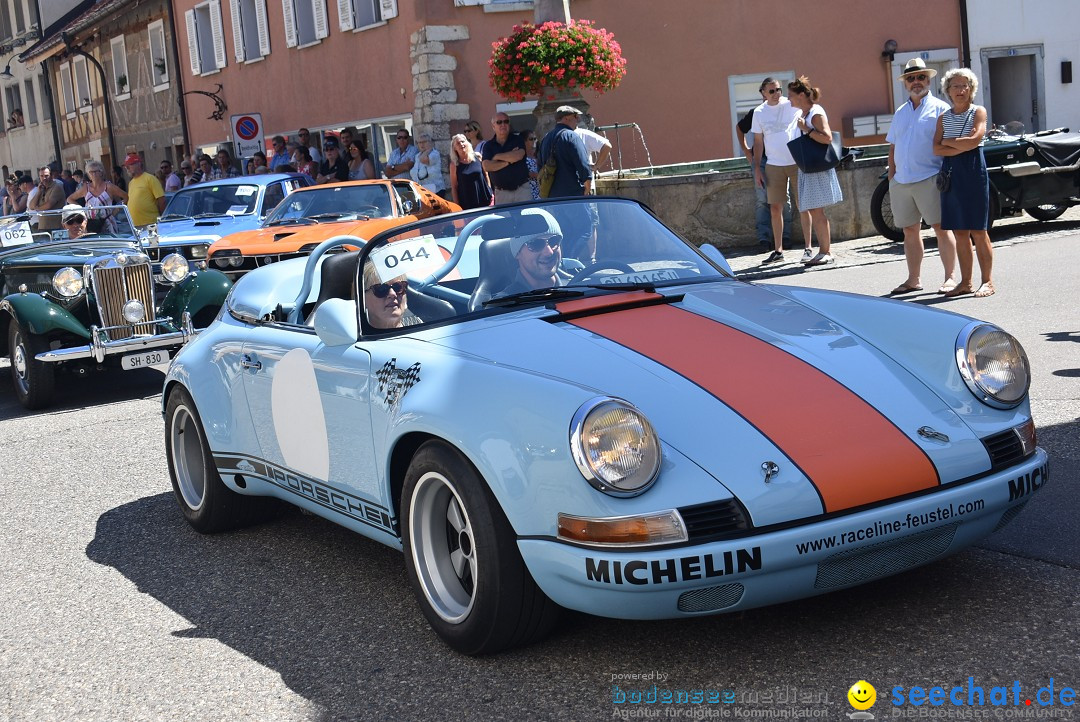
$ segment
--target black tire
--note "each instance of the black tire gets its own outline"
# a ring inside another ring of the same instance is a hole
[[[200,417],[190,394],[181,387],[175,387],[170,394],[166,408],[165,421],[165,441],[167,460],[174,493],[182,514],[191,526],[200,533],[215,533],[240,528],[272,518],[288,507],[285,503],[272,498],[241,495],[226,487],[216,470]]]
[[[878,233],[888,239],[895,242],[902,242],[904,238],[903,229],[894,225],[889,196],[889,179],[883,179],[875,189],[871,199],[871,218],[874,226]]]
[[[31,333],[13,319],[9,323],[8,343],[9,357],[13,386],[19,402],[28,410],[44,408],[52,402],[55,384],[55,369],[53,364],[35,360],[35,355],[47,349],[46,340],[42,337]]]
[[[539,589],[520,556],[512,528],[488,487],[473,466],[458,452],[441,441],[429,441],[418,449],[406,474],[401,497],[402,536],[408,578],[425,617],[438,635],[452,648],[467,655],[488,654],[534,642],[549,632],[558,619],[560,608]]]
[[[1029,215],[1037,220],[1045,222],[1054,220],[1061,216],[1068,208],[1068,205],[1058,204],[1048,204],[1027,209],[1025,210]]]

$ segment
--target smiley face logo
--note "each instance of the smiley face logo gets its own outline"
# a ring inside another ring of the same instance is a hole
[[[852,707],[857,710],[867,710],[875,704],[876,700],[876,690],[872,685],[864,680],[857,681],[848,691],[847,697]]]

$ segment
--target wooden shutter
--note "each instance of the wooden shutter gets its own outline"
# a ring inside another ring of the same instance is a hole
[[[242,62],[246,59],[245,55],[244,38],[241,7],[240,0],[229,0],[232,23],[232,32],[234,44],[234,51],[236,62]]]
[[[269,55],[271,50],[267,16],[266,0],[254,0],[256,23],[259,42],[260,55],[264,57]]]
[[[380,6],[381,19],[385,21],[396,17],[398,13],[397,0],[379,0]]]
[[[294,5],[292,0],[282,0],[283,12],[287,47],[294,47],[298,44]]]
[[[197,30],[197,23],[194,10],[188,10],[185,14],[186,28],[187,26],[189,56],[191,69],[193,75],[197,76],[201,74],[201,59],[199,54],[199,50]]]
[[[354,21],[353,0],[337,0],[337,8],[339,19],[339,29],[343,32],[352,31],[355,25]]]
[[[328,36],[328,22],[326,0],[311,0],[313,13],[315,36],[318,40]]]
[[[210,0],[209,6],[209,10],[216,68],[220,69],[226,67],[227,61],[220,0]]]

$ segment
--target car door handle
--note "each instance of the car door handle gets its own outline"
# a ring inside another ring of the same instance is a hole
[[[242,354],[240,363],[242,367],[261,371],[262,365],[260,361],[253,360],[251,356],[247,354]]]

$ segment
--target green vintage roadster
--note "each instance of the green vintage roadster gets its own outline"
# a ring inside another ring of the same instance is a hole
[[[232,284],[220,271],[194,268],[182,255],[173,254],[161,260],[161,274],[166,282],[155,284],[147,242],[134,230],[124,205],[83,212],[71,206],[61,210],[0,218],[0,353],[9,358],[14,389],[20,403],[27,409],[43,408],[53,402],[55,375],[62,371],[84,376],[110,365],[130,370],[163,363],[215,317]],[[51,215],[62,217],[63,230],[36,231],[33,224],[43,228],[58,225]],[[93,215],[108,215],[109,223],[93,224]],[[86,233],[87,221],[101,232]]]

